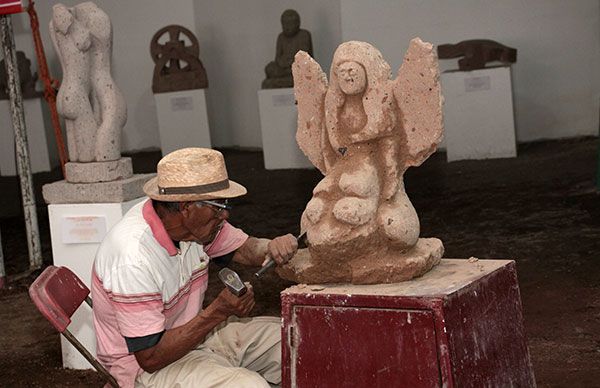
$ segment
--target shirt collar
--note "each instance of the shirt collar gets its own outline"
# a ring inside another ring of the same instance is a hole
[[[175,256],[178,252],[178,250],[171,238],[169,236],[164,226],[155,210],[152,205],[152,202],[149,198],[143,206],[142,213],[145,220],[151,228],[152,233],[154,237],[159,243],[167,252],[171,256]]]

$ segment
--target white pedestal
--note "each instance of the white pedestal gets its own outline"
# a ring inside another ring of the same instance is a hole
[[[102,239],[108,230],[116,224],[129,209],[146,197],[143,197],[123,203],[75,204],[50,204],[48,208],[54,265],[68,267],[90,288],[92,266],[97,249]],[[92,354],[96,355],[96,343],[91,310],[85,303],[74,314],[69,329]],[[64,367],[76,369],[92,369],[92,367],[84,357],[66,340],[61,335],[61,343]]]
[[[154,94],[156,104],[161,145],[163,156],[177,149],[188,147],[198,147],[211,148],[211,143],[206,104],[205,89],[195,89],[175,92]]]
[[[313,168],[312,164],[299,148],[295,137],[297,129],[297,110],[293,88],[283,88],[279,89],[264,89],[258,91],[259,106],[263,149],[265,169]]]
[[[23,99],[25,121],[31,166],[32,173],[49,171],[54,167],[58,165],[58,158],[55,149],[49,149],[49,144],[55,144],[53,138],[48,141],[46,128],[44,122],[44,114],[42,102],[42,98]],[[14,132],[11,117],[9,100],[0,100],[0,117],[4,117],[0,122],[0,174],[3,176],[12,176],[17,175],[15,152],[15,147]]]
[[[467,159],[480,159],[516,157],[516,147],[510,67],[496,67],[466,72],[459,71],[441,73],[442,92],[445,99],[444,110],[445,139],[448,161]]]

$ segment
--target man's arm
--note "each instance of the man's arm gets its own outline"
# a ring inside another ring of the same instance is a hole
[[[262,238],[250,237],[236,251],[232,259],[239,263],[252,266],[261,266],[270,258],[274,259],[278,265],[283,264],[292,258],[295,254],[297,250],[297,240],[292,234],[277,237],[272,240]]]
[[[159,342],[151,347],[134,353],[139,365],[147,372],[152,373],[176,361],[193,349],[205,339],[212,329],[232,315],[247,316],[255,305],[252,287],[247,283],[248,291],[239,298],[225,288],[210,305],[189,322],[176,328],[165,331]]]

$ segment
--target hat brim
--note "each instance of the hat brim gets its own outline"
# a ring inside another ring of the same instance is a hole
[[[143,190],[148,197],[156,200],[168,202],[180,202],[204,200],[234,198],[244,195],[248,192],[245,187],[229,179],[229,188],[222,190],[199,194],[160,194],[157,182],[158,178],[154,177],[144,184]]]

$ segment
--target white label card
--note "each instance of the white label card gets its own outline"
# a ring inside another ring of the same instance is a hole
[[[182,97],[175,97],[171,98],[171,110],[174,111],[189,111],[193,110],[194,106],[193,97],[189,96],[186,96]]]
[[[62,235],[62,243],[67,244],[98,243],[102,241],[107,232],[107,226],[106,217],[102,216],[64,216],[61,223]]]
[[[491,81],[490,76],[480,76],[478,77],[473,77],[465,78],[465,91],[467,92],[482,91],[491,89]]]
[[[295,98],[294,94],[280,94],[278,95],[273,95],[272,98],[272,102],[273,106],[291,106],[295,105]]]

